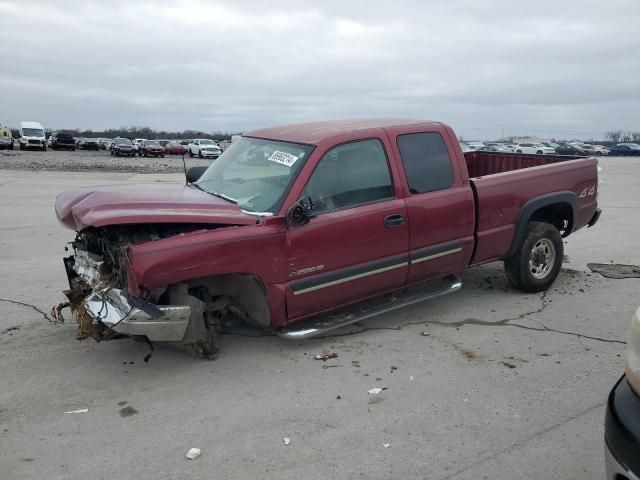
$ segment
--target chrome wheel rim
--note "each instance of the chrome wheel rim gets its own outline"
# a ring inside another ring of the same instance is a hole
[[[541,239],[536,242],[531,251],[529,263],[529,269],[532,276],[538,280],[543,279],[548,275],[553,268],[555,261],[555,248],[552,242],[547,239]]]

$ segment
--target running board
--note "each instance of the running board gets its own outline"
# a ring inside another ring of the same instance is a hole
[[[462,282],[459,277],[451,275],[434,284],[434,282],[427,282],[406,288],[401,291],[380,296],[318,316],[296,322],[287,327],[275,331],[278,336],[289,339],[299,339],[310,338],[321,335],[336,329],[410,305],[457,291],[461,288]]]

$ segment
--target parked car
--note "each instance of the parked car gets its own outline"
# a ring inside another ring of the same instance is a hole
[[[187,148],[183,145],[180,143],[176,141],[172,141],[167,144],[165,148],[165,152],[168,154],[183,154],[187,153]]]
[[[640,307],[633,315],[626,352],[626,371],[613,388],[608,398],[605,416],[605,461],[607,476],[607,480],[635,480],[640,478]]]
[[[99,147],[98,140],[94,138],[90,138],[82,137],[78,142],[78,149],[85,150],[93,150],[98,151]]]
[[[188,152],[191,157],[197,156],[200,158],[217,158],[221,155],[222,151],[220,147],[212,140],[208,139],[195,139],[188,147]]]
[[[20,127],[19,131],[20,135],[19,140],[20,150],[24,150],[33,148],[36,149],[40,149],[44,151],[47,149],[45,131],[43,126],[39,122],[23,121],[20,123]]]
[[[75,151],[76,146],[73,138],[71,134],[63,132],[56,132],[51,135],[51,148],[54,150],[59,150],[61,149]]]
[[[142,152],[141,154],[145,157],[151,156],[158,157],[164,157],[165,151],[163,147],[155,140],[145,140],[142,144]]]
[[[494,261],[504,261],[508,282],[525,293],[548,290],[560,271],[564,253],[563,237],[598,221],[598,162],[594,158],[568,160],[561,156],[539,156],[534,163],[529,155],[504,154],[506,162],[485,151],[461,153],[454,131],[444,123],[384,120],[345,120],[268,128],[247,133],[203,173],[189,174],[190,184],[107,185],[66,192],[57,197],[55,209],[59,222],[78,233],[72,243],[73,254],[65,259],[73,307],[92,319],[80,336],[108,339],[121,334],[171,342],[195,354],[211,357],[217,352],[217,333],[226,312],[289,339],[305,339],[405,305],[458,290],[462,285],[459,275],[464,269]]]
[[[167,146],[171,141],[169,140],[164,139],[156,140],[156,142],[160,144],[163,148]]]
[[[556,153],[560,155],[586,156],[589,155],[587,151],[582,149],[575,145],[569,144],[564,144],[556,148]]]
[[[560,144],[553,142],[540,142],[542,145],[555,149],[559,146],[560,146]]]
[[[640,156],[640,145],[633,143],[621,143],[611,148],[609,155],[620,156]]]
[[[14,141],[12,131],[8,128],[0,127],[0,149],[4,149],[13,150]]]
[[[582,144],[577,144],[575,145],[590,154],[595,155],[601,156],[605,156],[609,154],[609,150],[604,147],[598,145]]]
[[[501,143],[497,143],[493,142],[495,143],[488,143],[485,145],[494,147],[498,150],[496,151],[507,152],[513,152],[515,151],[512,147],[507,144]]]
[[[540,155],[545,154],[553,154],[557,152],[554,148],[546,146],[541,143],[517,143],[515,150],[517,153],[532,154],[536,154]]]
[[[138,155],[142,156],[142,150],[143,142],[147,139],[137,138],[133,140],[134,149]]]
[[[135,156],[135,150],[133,144],[130,139],[126,138],[118,137],[111,140],[110,151],[111,156],[128,156],[132,157]]]
[[[484,144],[480,142],[463,142],[469,150],[469,151],[478,150],[485,146],[484,145]]]
[[[109,149],[111,141],[111,139],[105,138],[98,138],[97,140],[98,146],[100,150],[105,150]]]

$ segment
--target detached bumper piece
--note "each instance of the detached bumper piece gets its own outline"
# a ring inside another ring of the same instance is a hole
[[[93,324],[100,324],[120,334],[130,336],[145,336],[151,341],[180,341],[184,338],[191,314],[191,307],[184,305],[158,305],[141,303],[137,306],[119,289],[112,288],[101,291],[93,292],[85,298],[81,306],[92,319]]]
[[[622,377],[611,391],[607,404],[605,419],[605,455],[607,475],[607,480],[617,480],[621,479],[640,480],[640,398],[631,388],[625,377]]]

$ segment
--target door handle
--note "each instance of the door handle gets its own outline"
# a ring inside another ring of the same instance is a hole
[[[384,226],[387,228],[394,228],[401,225],[405,223],[405,217],[402,215],[398,214],[394,214],[388,216],[384,218]]]

